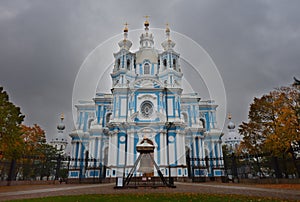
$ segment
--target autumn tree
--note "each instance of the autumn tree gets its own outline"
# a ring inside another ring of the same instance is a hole
[[[271,151],[273,155],[278,157],[289,152],[290,150],[292,140],[293,141],[300,141],[299,130],[299,126],[296,107],[297,107],[297,100],[299,95],[297,91],[293,88],[289,87],[283,87],[273,92],[272,95],[274,98],[273,105],[274,109],[273,114],[273,122],[269,123],[270,130],[265,142],[265,150]]]
[[[2,154],[2,158],[9,159],[14,159],[20,157],[22,148],[23,148],[23,142],[21,136],[21,129],[20,125],[23,121],[24,120],[24,116],[21,112],[19,107],[15,106],[12,102],[9,101],[9,97],[7,93],[3,89],[3,87],[0,87],[0,151]]]
[[[273,157],[286,159],[290,157],[290,153],[291,141],[300,141],[299,130],[299,124],[297,114],[297,100],[299,97],[299,92],[293,87],[283,87],[273,91],[268,94],[264,95],[260,98],[254,98],[254,102],[251,104],[248,117],[249,121],[241,124],[238,131],[244,136],[240,150],[255,155],[263,153],[270,153]]]
[[[300,139],[299,134],[299,126],[296,109],[297,105],[297,100],[299,93],[292,87],[283,87],[270,92],[270,93],[259,98],[255,98],[253,103],[251,104],[248,117],[250,121],[247,123],[243,122],[240,126],[239,131],[244,137],[242,144],[252,155],[258,152],[270,152],[276,156],[289,152],[291,142]]]
[[[46,143],[45,132],[39,125],[35,124],[31,126],[22,125],[22,139],[24,140],[23,161],[24,166],[23,167],[23,179],[29,178],[27,179],[38,177],[42,178],[45,176],[49,177],[55,171],[56,163],[52,161],[56,159],[59,155],[59,151],[52,146]]]
[[[45,132],[39,125],[35,124],[32,127],[24,125],[20,126],[22,127],[22,136],[21,136],[23,140],[25,145],[24,146],[23,154],[26,155],[32,156],[34,155],[38,156],[42,155],[41,151],[42,145],[47,143],[46,142]]]

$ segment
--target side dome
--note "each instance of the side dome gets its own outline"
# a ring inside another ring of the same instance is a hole
[[[59,123],[57,126],[57,129],[60,130],[64,130],[65,129],[65,125],[63,123]]]
[[[229,122],[227,127],[229,128],[227,129],[235,129],[235,124],[231,121]]]

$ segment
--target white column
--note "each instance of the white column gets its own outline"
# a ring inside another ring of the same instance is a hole
[[[196,137],[191,138],[193,139],[193,157],[196,158],[197,158],[197,156],[196,151],[197,153],[196,148],[196,140],[195,139]],[[197,166],[197,161],[193,161],[195,165],[196,164]]]
[[[100,151],[101,147],[102,136],[98,137],[95,141],[96,142],[97,140],[97,143],[98,147],[97,145],[96,156],[97,166],[99,166],[101,161],[101,155],[102,155]]]
[[[218,145],[219,145],[217,141],[215,141],[215,148],[216,146],[215,151],[216,151],[215,155],[216,157],[214,158],[218,158],[219,156],[219,150]],[[216,166],[219,166],[219,159],[216,159]]]
[[[178,131],[176,137],[177,135],[177,152],[178,164],[181,165],[186,165],[185,152],[185,143],[184,145],[185,141],[183,135],[180,131]]]
[[[161,147],[160,156],[160,164],[163,165],[167,165],[167,149],[166,138],[166,134],[165,132],[161,132],[160,135],[160,149]]]
[[[81,158],[81,154],[82,144],[79,140],[78,149],[78,153],[77,158]]]
[[[127,163],[126,161],[127,165],[128,166],[133,165],[133,157],[134,159],[133,150],[133,146],[134,148],[133,142],[134,138],[133,137],[133,133],[131,131],[127,131]]]
[[[218,145],[219,151],[219,155],[220,159],[224,158],[223,157],[223,155],[221,143],[219,140]],[[220,166],[223,166],[224,164],[223,160],[221,160],[220,161]]]
[[[76,144],[74,144],[73,140],[71,143],[72,147],[71,154],[71,159],[75,158],[75,154]],[[76,161],[71,160],[70,164],[72,165],[70,166],[74,166],[75,162]]]
[[[215,143],[216,142],[212,141],[212,155],[213,153],[212,157],[215,158],[216,158],[215,149]],[[216,160],[213,160],[213,164],[215,167],[216,164]]]
[[[108,157],[108,166],[112,165],[112,158],[109,157],[113,154],[113,146],[112,141],[113,143],[113,137],[112,139],[113,135],[109,135],[109,142]]]
[[[93,158],[97,159],[95,158],[97,158],[97,154],[96,151],[97,153],[96,149],[97,139],[99,138],[94,138],[93,141],[93,151],[92,149]]]
[[[73,141],[71,143],[72,147],[71,154],[71,158],[74,158],[75,156],[76,143],[75,145]]]
[[[204,163],[205,155],[204,146],[203,142],[203,138],[201,136],[200,141],[201,150],[201,154],[200,158],[204,160],[202,161],[201,162],[201,166],[205,166],[205,161]]]
[[[89,159],[92,160],[90,159],[94,158],[94,152],[93,154],[94,149],[93,151],[94,142],[95,138],[90,138],[89,141],[88,145],[89,144],[88,150],[89,152]],[[89,163],[88,164],[89,166],[93,166],[93,161],[88,161]]]
[[[92,151],[92,149],[93,139],[90,139],[90,140],[87,145],[88,145],[88,148],[86,148],[89,152],[89,156],[87,157],[91,158],[93,156]]]

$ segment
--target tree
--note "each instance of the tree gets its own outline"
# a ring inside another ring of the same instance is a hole
[[[11,159],[15,159],[19,157],[20,157],[22,148],[23,146],[23,142],[21,138],[21,129],[20,125],[23,121],[24,120],[24,116],[21,112],[19,107],[15,106],[12,102],[9,101],[9,97],[7,93],[3,89],[3,87],[0,87],[0,150],[2,154],[2,158]]]
[[[38,125],[34,124],[32,127],[24,125],[22,125],[22,139],[24,140],[23,159],[23,178],[26,179],[37,178],[39,175],[41,179],[45,176],[49,177],[50,175],[55,173],[56,162],[55,161],[60,154],[58,150],[52,146],[46,143],[45,131]]]
[[[47,144],[43,144],[41,148],[42,157],[41,168],[41,174],[40,172],[41,180],[45,175],[49,180],[49,176],[52,175],[56,174],[57,170],[55,169],[57,168],[59,163],[58,160],[61,156],[61,151],[60,151],[51,145]]]
[[[239,131],[244,137],[241,146],[245,148],[251,154],[255,154],[263,152],[271,152],[275,156],[279,156],[283,153],[289,152],[291,141],[300,140],[299,133],[299,126],[296,109],[298,92],[292,87],[283,87],[273,91],[266,95],[264,95],[260,98],[254,98],[254,102],[251,104],[248,117],[249,121],[248,123],[244,122],[240,125]]]
[[[286,161],[286,160],[291,158],[290,149],[292,141],[299,141],[300,139],[299,133],[300,129],[297,114],[297,100],[299,97],[299,92],[293,87],[283,87],[272,91],[268,94],[264,95],[260,98],[254,98],[254,102],[251,104],[248,117],[249,121],[241,124],[238,131],[244,136],[241,146],[240,151],[245,151],[253,155],[257,155],[263,153],[270,153],[275,159],[276,165],[278,165],[278,157]],[[288,170],[290,168],[283,168],[284,170]],[[286,163],[281,164],[286,166]]]
[[[33,179],[39,175],[41,169],[40,168],[41,161],[42,155],[41,149],[46,142],[45,134],[44,130],[40,129],[42,128],[36,124],[35,124],[31,127],[32,126],[21,125],[22,130],[22,134],[21,137],[24,142],[23,147],[23,152],[22,150],[23,157],[21,161],[22,163],[21,171],[23,179],[23,180],[28,179]]]
[[[279,89],[272,93],[274,98],[273,104],[274,108],[273,115],[273,122],[269,124],[271,129],[269,134],[267,136],[265,143],[265,150],[271,151],[274,156],[278,157],[289,152],[291,146],[291,142],[296,140],[296,141],[300,140],[299,133],[299,126],[296,109],[297,105],[297,97],[299,96],[297,92],[294,88],[284,87]]]
[[[24,125],[21,125],[22,129],[22,136],[21,136],[24,142],[24,155],[34,155],[38,156],[42,155],[41,149],[46,142],[45,132],[39,125],[35,124],[32,127]]]

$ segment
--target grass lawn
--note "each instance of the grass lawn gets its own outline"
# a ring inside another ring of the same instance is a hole
[[[206,194],[199,194],[184,193],[180,194],[135,194],[103,195],[89,195],[67,196],[62,196],[50,197],[33,199],[13,200],[16,201],[30,201],[59,202],[61,201],[66,202],[81,202],[88,201],[86,202],[103,201],[103,202],[116,201],[120,202],[127,201],[147,201],[151,202],[151,201],[155,202],[164,201],[164,202],[169,201],[175,202],[176,201],[184,202],[187,201],[198,201],[217,202],[234,201],[247,202],[245,201],[252,202],[257,201],[262,202],[267,201],[271,202],[278,201],[286,201],[284,200],[277,200],[273,198],[267,198],[251,197],[236,195],[228,195]]]

